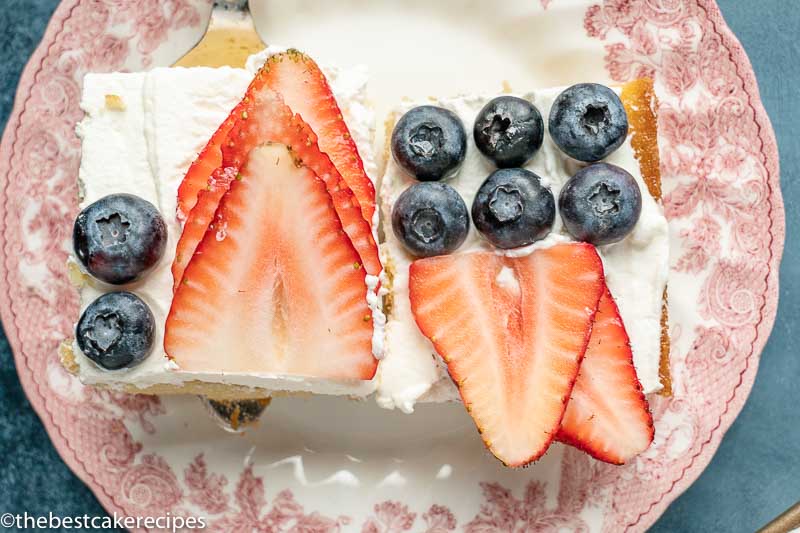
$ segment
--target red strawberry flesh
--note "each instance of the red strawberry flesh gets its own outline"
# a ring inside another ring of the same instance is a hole
[[[167,353],[184,371],[292,375],[329,379],[371,380],[378,365],[371,352],[372,325],[365,297],[365,270],[357,267],[360,258],[342,228],[324,182],[296,159],[296,155],[280,143],[255,147],[221,201],[213,223],[206,231],[175,293],[167,320],[164,345]]]
[[[177,198],[177,212],[179,219],[185,220],[197,202],[199,192],[207,187],[211,176],[222,165],[222,153],[221,148],[235,122],[236,108],[218,128],[196,159],[189,168],[178,189]]]
[[[570,243],[539,250],[525,257],[508,258],[489,252],[475,252],[417,260],[410,266],[409,287],[412,310],[421,332],[431,340],[438,354],[443,358],[464,402],[490,451],[507,466],[525,466],[543,455],[557,432],[589,338],[593,318],[603,287],[602,263],[593,246],[581,243]]]
[[[222,146],[222,165],[213,174],[206,187],[197,193],[197,202],[188,216],[178,244],[172,269],[175,288],[179,286],[185,269],[212,220],[223,194],[227,191],[253,148],[265,142],[276,142],[288,146],[297,158],[316,173],[323,181],[333,200],[334,207],[346,233],[359,253],[359,262],[369,274],[378,275],[382,269],[377,248],[370,225],[362,218],[360,208],[353,194],[327,156],[320,152],[314,132],[296,115],[288,108],[278,94],[264,87],[263,79],[259,73],[251,84],[247,95],[234,111],[238,116]]]
[[[581,449],[600,460],[615,464],[623,464],[648,448],[653,439],[654,431],[652,417],[635,370],[628,335],[611,294],[606,287],[601,299],[587,350],[558,434],[558,439]]]
[[[318,143],[321,150],[328,155],[348,186],[353,191],[360,206],[365,220],[372,224],[375,207],[375,192],[374,185],[365,172],[362,160],[326,78],[316,63],[308,56],[294,49],[270,56],[262,71],[267,86],[280,93],[289,107],[303,118],[319,137]]]

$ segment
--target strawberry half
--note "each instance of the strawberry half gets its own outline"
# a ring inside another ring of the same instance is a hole
[[[649,447],[654,437],[653,420],[634,367],[629,339],[613,298],[606,287],[601,299],[589,343],[557,438],[586,452],[597,459],[614,464],[623,464]]]
[[[239,114],[222,145],[222,165],[213,173],[206,186],[197,193],[197,201],[186,221],[176,249],[176,255],[172,268],[174,287],[178,287],[184,271],[196,250],[199,243],[213,219],[220,201],[248,157],[250,150],[264,142],[277,142],[285,145],[325,183],[345,232],[359,253],[359,261],[370,275],[378,275],[382,269],[377,246],[369,223],[363,219],[359,205],[353,194],[326,154],[320,151],[315,134],[303,120],[289,109],[278,94],[264,87],[263,75],[259,73],[251,84],[246,96],[233,112]]]
[[[371,352],[372,325],[370,312],[365,299],[365,270],[358,267],[359,256],[343,230],[324,183],[283,144],[265,144],[254,148],[220,203],[215,220],[204,235],[174,295],[166,326],[164,345],[167,353],[185,371],[224,373],[231,372],[308,376],[325,379],[372,379],[378,364]]]
[[[365,220],[372,224],[375,207],[375,192],[374,185],[365,172],[359,153],[326,78],[316,63],[308,56],[294,49],[270,56],[266,62],[262,71],[266,85],[281,94],[288,106],[305,120],[319,137],[318,142],[320,149],[328,155],[357,199]]]
[[[488,252],[465,253],[417,260],[410,266],[409,285],[411,306],[418,326],[445,362],[464,403],[474,420],[486,445],[495,456],[508,466],[524,466],[542,456],[556,435],[590,335],[593,318],[604,286],[602,263],[593,246],[583,243],[569,243],[535,251],[527,257],[507,258]]]

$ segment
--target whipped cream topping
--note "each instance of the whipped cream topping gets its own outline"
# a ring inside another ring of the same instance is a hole
[[[648,193],[629,139],[604,161],[626,169],[634,176],[642,192],[642,214],[633,231],[620,242],[598,248],[604,267],[607,284],[617,303],[631,341],[635,367],[646,393],[661,389],[659,376],[662,300],[668,274],[668,230],[662,207]],[[383,407],[412,412],[416,401],[446,401],[458,399],[458,392],[431,343],[418,329],[411,311],[408,293],[408,267],[414,259],[396,238],[387,221],[383,249],[386,267],[392,271],[392,310],[387,319],[384,358],[378,369],[377,402]],[[416,105],[431,104],[447,108],[459,116],[468,132],[467,156],[457,175],[447,182],[457,190],[469,208],[481,184],[496,167],[479,152],[472,138],[471,131],[476,115],[493,96],[472,95],[450,98],[431,98],[423,102],[404,102],[394,110],[395,119]],[[553,142],[546,129],[542,147],[525,167],[541,177],[543,185],[549,186],[557,199],[562,185],[583,165],[562,153]],[[489,251],[510,256],[524,256],[536,249],[572,240],[558,215],[551,233],[544,239],[528,246],[511,250],[499,250],[482,238],[471,224],[467,240],[456,253],[478,250]],[[398,196],[417,181],[389,157],[382,183],[380,195],[385,221],[389,220],[392,207]],[[563,88],[553,88],[518,95],[534,103],[546,121],[553,102]],[[513,276],[500,271],[498,284],[515,283]]]
[[[332,381],[293,376],[183,372],[166,355],[163,348],[164,325],[172,299],[172,277],[170,269],[181,227],[176,215],[177,190],[189,166],[217,128],[244,94],[253,74],[270,55],[285,50],[279,47],[271,47],[248,60],[248,69],[223,68],[157,68],[147,72],[131,73],[89,74],[85,77],[81,106],[87,115],[75,130],[82,140],[82,154],[79,178],[82,208],[109,194],[126,192],[140,196],[158,207],[168,226],[167,252],[157,266],[140,281],[123,287],[112,287],[87,275],[73,256],[68,265],[72,277],[79,285],[81,311],[104,292],[123,289],[133,291],[150,306],[156,320],[156,336],[153,352],[136,368],[113,371],[101,369],[82,354],[75,341],[73,348],[81,379],[87,383],[102,383],[113,386],[131,385],[140,388],[158,384],[177,384],[193,380],[287,391],[305,391],[327,394],[367,395],[374,389],[374,382],[356,380]],[[363,160],[368,176],[374,176],[376,167],[372,153],[375,120],[366,100],[367,71],[365,67],[346,69],[322,67],[340,106]],[[375,290],[379,280],[366,279],[365,291],[377,326],[385,322]],[[373,345],[377,354],[383,346],[383,327],[376,327]],[[107,106],[108,96],[115,105]]]

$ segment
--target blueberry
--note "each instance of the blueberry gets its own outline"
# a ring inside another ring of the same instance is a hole
[[[590,83],[584,83],[571,86],[560,94],[554,102],[549,115],[549,132],[555,143],[569,156],[580,161],[593,162],[603,159],[617,149],[625,141],[628,130],[628,119],[623,105],[616,93],[606,86]]]
[[[102,368],[110,370],[136,366],[146,358],[153,347],[155,334],[155,320],[149,308],[140,298],[129,292],[122,291],[103,294],[89,305],[80,317],[76,329],[76,340],[81,351],[89,358]]]
[[[542,145],[544,130],[543,120],[537,108],[529,101],[513,96],[500,96],[492,100],[482,108],[475,120],[473,134],[477,148],[500,168],[520,167],[529,161]]]
[[[453,112],[436,106],[426,105],[413,108],[403,115],[397,123],[392,134],[391,143],[392,153],[395,160],[401,167],[421,181],[437,181],[450,176],[456,172],[464,160],[466,154],[467,140],[463,124]]]
[[[634,178],[622,168],[606,163],[597,163],[582,169],[569,179],[561,191],[559,198],[559,208],[565,227],[576,239],[598,245],[610,244],[619,241],[632,231],[640,216],[642,201],[640,189]]]
[[[111,194],[93,203],[80,212],[75,221],[73,231],[73,244],[75,254],[89,273],[96,278],[105,282],[116,285],[128,283],[138,279],[156,264],[163,255],[167,240],[167,231],[166,224],[155,206],[143,199],[130,194]]]
[[[532,172],[524,169],[498,169],[486,179],[478,190],[472,205],[472,219],[479,232],[494,245],[503,249],[514,248],[527,245],[545,237],[552,227],[555,217],[555,201],[552,191],[541,184],[541,178]]]
[[[413,185],[402,193],[397,200],[392,211],[392,226],[395,235],[414,256],[427,257],[446,254],[456,250],[466,239],[469,228],[469,217],[466,205],[454,188],[442,183],[424,182]]]

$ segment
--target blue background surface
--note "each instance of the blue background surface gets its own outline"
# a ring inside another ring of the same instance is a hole
[[[662,532],[751,532],[800,499],[800,416],[798,386],[800,367],[796,338],[800,316],[800,246],[795,237],[800,226],[797,204],[800,193],[800,2],[793,0],[717,0],[728,23],[743,44],[757,73],[761,95],[776,132],[781,156],[781,183],[786,209],[787,237],[781,270],[779,310],[773,333],[763,353],[754,389],[740,416],[729,430],[710,466],[693,486],[674,502],[651,531]],[[5,336],[0,338],[0,512],[46,515],[50,511],[59,516],[81,515],[100,516],[105,512],[88,489],[77,479],[60,459],[21,388]],[[4,128],[11,108],[20,72],[38,43],[58,0],[4,0],[0,24],[0,128]]]

